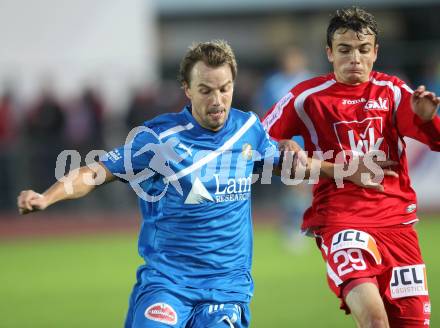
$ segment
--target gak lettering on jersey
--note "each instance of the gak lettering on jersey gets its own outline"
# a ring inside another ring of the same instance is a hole
[[[386,111],[389,109],[388,106],[388,99],[387,99],[379,97],[378,98],[377,100],[373,99],[369,99],[364,108],[366,110],[382,110]]]

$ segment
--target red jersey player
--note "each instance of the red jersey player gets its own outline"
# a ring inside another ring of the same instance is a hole
[[[436,114],[440,103],[440,99],[421,86],[414,91],[398,78],[372,70],[378,51],[377,37],[378,31],[374,17],[360,8],[338,10],[330,21],[327,32],[327,55],[334,68],[334,73],[308,80],[296,86],[269,111],[264,120],[264,125],[274,139],[289,139],[295,135],[302,135],[305,141],[305,150],[309,152],[317,151],[335,157],[342,152],[344,159],[348,153],[363,155],[375,150],[383,151],[389,159],[398,162],[398,178],[386,176],[382,183],[384,190],[363,189],[349,182],[345,183],[343,188],[338,188],[334,180],[323,178],[314,186],[313,203],[304,216],[303,229],[314,233],[326,264],[328,283],[332,290],[342,301],[342,308],[352,313],[358,327],[429,327],[430,308],[425,269],[413,223],[417,221],[415,193],[410,184],[406,159],[404,136],[416,139],[428,145],[432,150],[440,151],[440,119]]]

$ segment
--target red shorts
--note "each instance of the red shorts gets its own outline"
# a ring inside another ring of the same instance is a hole
[[[341,300],[341,308],[349,312],[348,308],[343,300],[345,286],[353,287],[356,282],[350,284],[354,279],[367,278],[359,281],[370,281],[376,283],[385,305],[391,327],[428,327],[431,312],[428,291],[425,266],[421,254],[417,234],[412,225],[401,225],[386,228],[369,228],[355,229],[340,227],[325,227],[315,231],[316,240],[327,266],[327,280],[331,289]]]

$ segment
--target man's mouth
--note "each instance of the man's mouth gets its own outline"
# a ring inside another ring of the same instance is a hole
[[[216,119],[218,119],[222,117],[225,112],[225,110],[223,109],[212,109],[208,111],[208,115],[213,118]]]

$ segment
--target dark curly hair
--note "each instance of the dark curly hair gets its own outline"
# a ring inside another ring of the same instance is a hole
[[[335,32],[340,29],[350,30],[355,31],[359,39],[360,34],[367,34],[375,36],[375,44],[377,44],[378,38],[378,28],[376,20],[372,14],[358,7],[354,6],[350,8],[341,9],[337,10],[330,20],[329,25],[327,29],[327,44],[331,49],[333,37]]]
[[[237,73],[237,63],[232,49],[226,41],[222,40],[214,40],[207,42],[195,43],[191,46],[181,62],[178,77],[178,81],[183,85],[185,84],[190,85],[190,74],[194,66],[197,62],[202,61],[207,65],[213,67],[218,67],[227,64],[231,67],[232,75],[234,81]]]

